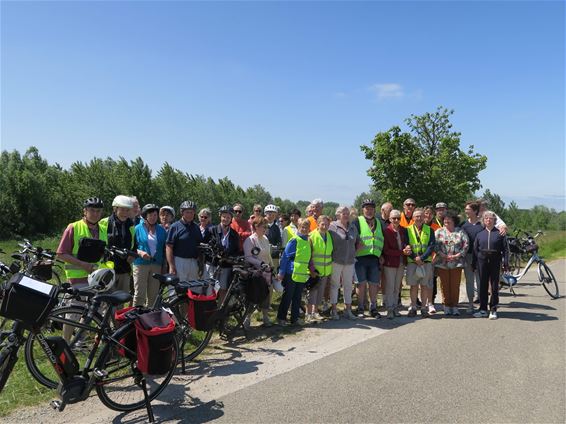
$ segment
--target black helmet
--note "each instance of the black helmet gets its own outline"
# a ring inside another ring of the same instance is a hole
[[[142,208],[141,215],[141,216],[145,219],[148,213],[156,211],[159,212],[159,208],[157,205],[153,204],[147,204]]]
[[[220,208],[219,209],[219,214],[227,213],[233,216],[234,212],[232,207],[229,205],[225,205]]]
[[[362,208],[367,206],[371,206],[375,208],[376,205],[375,204],[374,200],[367,198],[369,199],[364,199],[361,206],[362,206]]]
[[[85,208],[89,207],[96,208],[103,208],[103,201],[97,197],[90,197],[84,201],[83,206]]]
[[[195,203],[191,201],[185,201],[181,203],[180,208],[179,207],[181,214],[184,210],[188,209],[191,209],[196,210],[197,207]]]

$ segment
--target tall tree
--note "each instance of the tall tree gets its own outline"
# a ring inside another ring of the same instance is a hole
[[[449,118],[454,112],[440,106],[436,112],[419,116],[413,115],[404,121],[409,131],[402,131],[399,126],[394,126],[387,131],[377,133],[370,146],[362,145],[361,150],[372,163],[368,173],[373,183],[373,189],[383,194],[383,198],[399,206],[406,197],[413,197],[419,205],[432,204],[438,201],[444,201],[452,207],[460,207],[481,186],[478,173],[486,167],[487,158],[474,152],[472,145],[464,152],[460,147],[460,133],[452,131],[452,125]]]

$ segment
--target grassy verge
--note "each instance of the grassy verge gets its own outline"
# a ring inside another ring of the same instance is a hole
[[[543,233],[545,234],[536,240],[540,247],[539,254],[547,261],[566,257],[566,231],[549,231]]]

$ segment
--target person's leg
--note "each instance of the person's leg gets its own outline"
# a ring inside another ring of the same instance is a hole
[[[490,276],[489,271],[489,267],[486,260],[479,260],[478,263],[478,269],[480,277],[480,288],[479,292],[480,302],[480,311],[487,311],[488,301],[488,288]]]
[[[289,276],[285,275],[282,283],[284,288],[283,294],[281,300],[278,310],[277,318],[281,321],[286,321],[293,294],[294,284]]]
[[[197,259],[189,258],[187,262],[188,269],[187,272],[187,276],[189,281],[192,280],[198,280],[199,276],[199,272],[198,263]]]
[[[302,297],[302,292],[304,287],[304,283],[291,282],[291,285],[295,286],[293,290],[291,302],[291,323],[296,323],[299,318],[301,301]]]
[[[462,273],[462,268],[455,268],[450,270],[450,279],[451,303],[453,308],[457,308],[459,301],[459,297],[461,281]]]
[[[370,306],[370,311],[372,311],[372,315],[379,316],[377,309],[377,295],[380,289],[380,276],[379,261],[377,257],[373,258],[371,265],[369,269],[368,282],[369,286]]]
[[[146,297],[147,293],[147,274],[144,270],[145,266],[141,265],[134,265],[133,268],[134,290],[133,302],[133,306],[145,306]]]
[[[472,269],[472,254],[467,254],[464,269],[464,273],[466,284],[466,293],[469,305],[473,305],[474,291],[475,278],[475,274]]]
[[[450,313],[451,309],[449,304],[450,300],[450,288],[448,283],[449,275],[449,270],[441,268],[436,268],[436,272],[440,280],[443,299],[443,303],[445,308],[445,312]]]
[[[337,304],[340,284],[342,276],[344,270],[344,266],[340,264],[333,263],[333,269],[332,273],[330,277],[330,301],[332,308],[332,312],[335,313],[337,312]]]
[[[490,282],[491,294],[489,305],[491,311],[496,311],[498,306],[499,300],[499,282],[500,276],[501,262],[496,260],[490,262],[489,267]]]
[[[358,303],[358,315],[364,311],[365,307],[366,298],[367,282],[367,271],[363,257],[356,258],[355,269],[356,278],[358,282],[356,286],[357,297]]]
[[[344,301],[347,311],[350,310],[351,312],[352,300],[352,292],[354,273],[354,264],[350,265],[345,265],[343,269],[342,276],[342,281]]]
[[[396,284],[396,276],[397,268],[389,267],[382,267],[382,277],[381,281],[382,285],[383,303],[388,313],[390,312],[392,313],[397,301],[397,293],[394,288]]]
[[[147,279],[147,306],[152,307],[158,295],[159,291],[159,282],[153,278],[153,273],[160,273],[161,269],[161,265],[153,264],[148,266],[146,277]]]

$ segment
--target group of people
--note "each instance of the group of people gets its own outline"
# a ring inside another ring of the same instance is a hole
[[[282,214],[276,205],[254,205],[252,215],[246,216],[243,204],[226,205],[218,210],[220,224],[212,225],[212,211],[207,208],[199,209],[193,201],[183,201],[179,208],[180,218],[176,221],[174,207],[147,204],[141,208],[136,197],[119,195],[112,202],[113,213],[102,219],[103,202],[98,198],[89,198],[84,202],[83,217],[66,227],[57,250],[58,257],[64,261],[67,279],[74,285],[85,285],[89,274],[103,263],[88,252],[98,239],[108,245],[137,251],[137,258],[115,259],[116,289],[134,292],[133,305],[152,305],[158,293],[159,283],[152,278],[153,273],[169,272],[186,281],[215,275],[219,283],[219,299],[223,297],[231,280],[231,268],[202,257],[200,243],[211,243],[231,256],[244,255],[247,261],[262,271],[271,293],[260,306],[264,326],[272,326],[269,314],[272,286],[281,283],[283,292],[277,313],[277,325],[300,325],[322,319],[321,312],[327,312],[332,320],[340,319],[338,308],[339,291],[342,287],[344,307],[342,317],[353,320],[369,315],[380,319],[377,302],[380,291],[388,319],[400,316],[402,307],[400,294],[403,278],[410,289],[409,317],[415,317],[420,308],[422,318],[436,313],[435,300],[438,277],[440,281],[444,315],[460,315],[458,306],[461,276],[464,270],[468,303],[467,312],[476,317],[497,318],[500,268],[508,268],[505,224],[480,201],[467,201],[464,211],[467,219],[460,225],[458,215],[448,210],[446,203],[417,208],[415,199],[406,199],[400,211],[389,202],[384,203],[378,215],[374,200],[367,199],[362,202],[360,213],[354,208],[339,206],[332,217],[323,214],[323,200],[316,199],[307,207],[305,217],[297,208]],[[479,292],[479,309],[474,311],[474,294]],[[353,308],[352,299],[354,292],[357,296],[357,308]],[[301,306],[306,289],[306,307]]]

